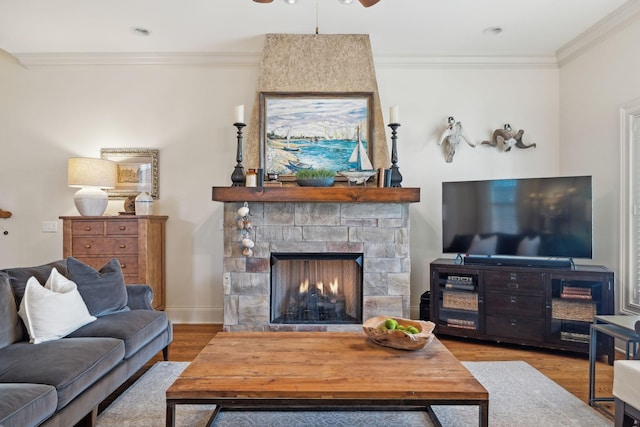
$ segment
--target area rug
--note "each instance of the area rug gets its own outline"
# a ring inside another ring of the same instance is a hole
[[[613,422],[581,401],[525,362],[519,361],[503,362],[462,362],[467,368],[490,393],[489,425],[493,427],[553,427],[612,426]],[[395,427],[434,426],[425,413],[413,411],[398,412],[386,411],[311,411],[297,412],[275,411],[223,411],[212,426],[219,427],[238,427],[249,426],[272,427],[281,426],[338,427],[391,426]],[[186,367],[188,362],[158,362],[133,385],[109,406],[98,418],[98,427],[160,427],[165,425],[165,391]],[[469,406],[434,406],[434,411],[444,427],[465,427],[478,425],[478,408]],[[215,406],[178,405],[176,411],[176,425],[180,427],[205,427]]]

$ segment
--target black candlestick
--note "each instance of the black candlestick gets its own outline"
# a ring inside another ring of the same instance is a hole
[[[399,171],[397,164],[398,160],[397,151],[397,128],[401,126],[399,123],[391,123],[387,125],[392,129],[392,137],[391,135],[392,143],[392,151],[391,160],[392,164],[391,169],[391,187],[401,187],[402,177]]]
[[[232,186],[245,186],[245,175],[244,170],[242,164],[242,143],[243,141],[242,130],[246,125],[243,123],[236,123],[232,124],[237,128],[237,153],[236,157],[237,163],[231,176]]]

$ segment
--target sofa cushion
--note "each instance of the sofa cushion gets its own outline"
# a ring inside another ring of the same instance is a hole
[[[98,271],[92,267],[70,256],[67,260],[68,278],[76,283],[79,291],[83,298],[91,314],[97,317],[128,310],[127,303],[128,296],[121,267],[117,258],[112,259]]]
[[[168,319],[165,312],[150,310],[131,310],[131,311],[116,313],[98,318],[96,321],[82,327],[67,336],[71,337],[110,337],[124,340],[125,350],[124,358],[127,359],[137,352],[154,338],[167,330],[168,326]]]
[[[5,273],[0,273],[0,348],[23,339],[23,330],[18,318],[16,306],[8,275]]]
[[[619,399],[639,410],[640,410],[640,389],[638,385],[640,382],[640,361],[636,360],[615,360],[614,365],[613,395]]]
[[[48,341],[36,346],[25,342],[15,343],[0,350],[0,383],[37,383],[50,385],[55,387],[58,395],[57,410],[63,408],[76,397],[122,362],[124,355],[124,342],[114,338],[65,338],[60,340]]]
[[[55,388],[52,386],[40,384],[18,384],[11,383],[7,384],[0,384],[0,426],[7,427],[15,427],[34,426],[39,424],[54,414],[57,404],[57,396]]]
[[[17,307],[20,305],[28,279],[31,277],[35,277],[40,283],[45,283],[54,267],[63,275],[67,276],[66,260],[60,260],[34,267],[18,267],[1,270],[8,274],[13,291]]]
[[[20,307],[19,314],[24,322],[30,337],[30,342],[36,344],[55,339],[59,339],[82,326],[97,319],[90,315],[84,302],[77,289],[77,284],[62,276],[54,267],[44,287],[33,277],[28,280]]]

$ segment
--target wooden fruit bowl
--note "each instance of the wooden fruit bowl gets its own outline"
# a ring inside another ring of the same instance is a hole
[[[388,316],[378,316],[366,320],[363,324],[363,329],[368,338],[377,344],[398,349],[407,350],[418,350],[424,348],[433,340],[434,336],[432,332],[435,326],[434,322],[400,318]],[[399,330],[385,330],[380,328],[388,318],[392,318],[400,324],[407,326],[413,326],[421,331],[417,334],[409,334]]]

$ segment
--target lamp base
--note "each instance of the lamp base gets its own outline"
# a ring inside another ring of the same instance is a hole
[[[101,216],[106,209],[108,202],[108,196],[106,192],[101,189],[93,187],[84,187],[77,191],[74,196],[74,203],[81,216]]]

